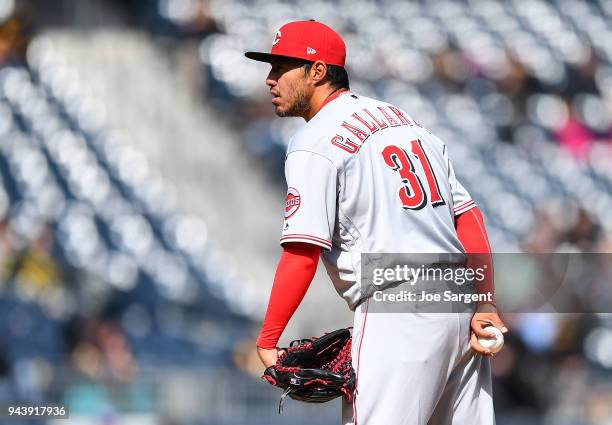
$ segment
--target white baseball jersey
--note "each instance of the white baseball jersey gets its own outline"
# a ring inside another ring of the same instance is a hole
[[[475,204],[466,190],[457,180],[444,143],[440,139],[418,124],[405,112],[387,103],[345,92],[322,108],[291,140],[286,156],[285,171],[288,188],[281,244],[289,242],[306,242],[323,247],[322,259],[337,291],[354,310],[363,297],[360,286],[361,253],[464,253],[464,249],[456,234],[454,216],[474,208]]]

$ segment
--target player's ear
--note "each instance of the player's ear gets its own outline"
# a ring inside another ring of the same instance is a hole
[[[325,81],[326,76],[327,72],[327,67],[325,63],[321,60],[317,60],[311,66],[309,74],[314,83],[318,84]]]

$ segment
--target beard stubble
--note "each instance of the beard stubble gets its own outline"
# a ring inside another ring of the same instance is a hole
[[[282,117],[294,117],[303,116],[309,111],[310,107],[310,100],[308,95],[306,92],[306,87],[302,80],[301,82],[292,85],[288,90],[289,93],[292,93],[293,97],[292,101],[288,107],[285,111],[278,111],[278,108],[275,112],[277,116]]]

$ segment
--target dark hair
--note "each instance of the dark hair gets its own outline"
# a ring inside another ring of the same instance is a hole
[[[349,79],[347,71],[342,67],[335,65],[327,65],[327,69],[326,78],[331,84],[335,88],[339,89],[341,88],[345,89],[349,89]],[[306,62],[303,66],[305,73],[308,73],[314,62]]]

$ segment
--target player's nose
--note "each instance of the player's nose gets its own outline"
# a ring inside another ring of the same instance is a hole
[[[274,87],[277,83],[276,77],[273,75],[272,70],[267,76],[265,82],[270,88]]]

